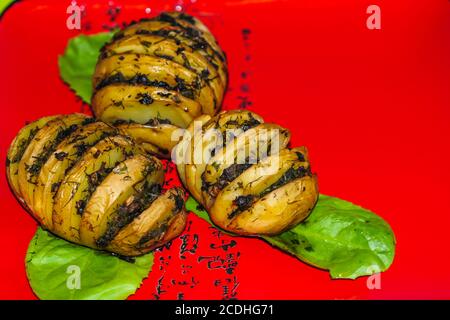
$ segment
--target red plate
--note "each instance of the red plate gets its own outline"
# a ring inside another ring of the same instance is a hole
[[[173,10],[177,6],[202,18],[219,40],[229,58],[230,86],[225,103],[225,109],[246,107],[292,130],[294,145],[305,145],[310,149],[314,171],[318,172],[321,193],[337,196],[368,208],[385,218],[394,229],[398,242],[396,258],[391,268],[381,275],[381,289],[369,290],[366,279],[332,281],[326,272],[310,267],[256,239],[238,239],[225,236],[218,238],[215,230],[191,214],[188,230],[167,249],[156,253],[153,271],[133,298],[140,299],[208,299],[213,298],[266,299],[337,299],[450,298],[449,246],[450,204],[450,41],[449,1],[432,1],[412,3],[408,1],[376,1],[381,9],[381,30],[369,30],[366,26],[368,1],[314,1],[228,0],[223,2],[202,0],[168,1],[141,1],[78,1],[84,6],[83,33],[92,33],[138,18],[164,10]],[[0,299],[35,299],[27,281],[24,266],[25,252],[37,226],[19,205],[8,188],[4,172],[6,151],[10,142],[24,122],[50,114],[88,110],[59,78],[57,58],[63,51],[68,39],[81,32],[66,27],[68,1],[37,0],[19,2],[7,10],[0,22],[0,102],[3,112],[1,143],[1,207],[0,242],[2,246],[0,269]]]

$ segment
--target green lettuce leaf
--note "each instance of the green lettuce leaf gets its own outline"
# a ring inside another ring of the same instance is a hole
[[[78,96],[82,98],[84,102],[90,104],[92,92],[92,75],[93,75],[101,47],[112,38],[114,32],[106,32],[92,35],[80,35],[69,40],[68,44],[63,55],[59,56],[59,68],[61,77],[75,92]]]
[[[4,14],[5,10],[9,8],[15,1],[16,0],[1,0],[0,3],[0,16]]]
[[[337,198],[321,195],[315,208],[310,215],[304,222],[289,230],[277,236],[265,236],[261,238],[276,247],[296,257],[302,261],[319,268],[329,270],[331,278],[354,279],[361,276],[369,275],[387,270],[392,263],[395,252],[395,237],[389,225],[380,217],[370,211],[346,201]],[[187,209],[193,212],[198,216],[212,224],[206,211],[200,210],[196,201],[191,196],[186,205]]]
[[[36,295],[41,299],[64,300],[101,300],[124,299],[135,292],[151,270],[153,259],[152,253],[136,258],[134,262],[128,262],[110,254],[73,244],[57,237],[39,227],[29,246],[26,256],[26,271],[31,287]]]

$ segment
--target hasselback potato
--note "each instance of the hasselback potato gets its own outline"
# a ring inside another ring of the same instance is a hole
[[[44,117],[23,127],[10,146],[7,158],[7,177],[12,190],[23,205],[44,228],[69,241],[94,248],[108,251],[127,256],[134,256],[148,252],[175,237],[184,229],[186,217],[184,207],[184,192],[179,187],[163,192],[164,172],[162,164],[157,158],[149,155],[129,137],[121,133],[119,129],[82,114],[72,114]]]
[[[318,198],[317,177],[311,171],[306,147],[288,148],[290,132],[286,129],[274,124],[265,123],[261,117],[254,113],[242,109],[220,113],[214,117],[204,115],[193,122],[188,128],[182,140],[175,148],[173,154],[181,180],[188,190],[207,210],[212,221],[221,228],[234,233],[246,235],[270,235],[277,234],[294,226],[306,218],[313,208]]]
[[[178,141],[170,136],[178,128],[185,129],[195,118],[203,114],[215,115],[220,109],[227,83],[227,68],[225,55],[205,25],[195,18],[184,13],[163,13],[156,17],[135,22],[115,34],[112,40],[102,48],[93,77],[93,87],[92,106],[95,116],[105,122],[117,126],[126,131],[148,151],[162,157],[169,157],[171,151]]]

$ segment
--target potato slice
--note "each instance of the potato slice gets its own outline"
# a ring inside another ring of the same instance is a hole
[[[159,17],[159,21],[165,21],[169,22],[173,26],[180,26],[186,30],[191,34],[190,29],[193,28],[199,31],[199,34],[193,34],[194,37],[203,37],[208,44],[212,48],[225,60],[225,55],[210,31],[200,20],[194,17],[184,13],[176,12],[169,12],[167,13],[162,13]]]
[[[183,201],[184,193],[181,188],[172,188],[152,202],[150,206],[146,209],[137,217],[133,221],[123,228],[120,231],[108,246],[107,250],[130,256],[143,254],[152,250],[179,235],[184,230],[186,219],[186,214],[183,205]]]
[[[201,190],[201,180],[198,179],[202,174],[211,156],[211,150],[207,149],[209,145],[215,145],[219,143],[222,136],[217,131],[213,131],[206,128],[195,133],[191,141],[191,152],[185,156],[187,162],[185,169],[186,184],[194,198],[202,204],[203,200]],[[209,127],[209,125],[205,123],[205,127]]]
[[[38,131],[34,138],[29,144],[18,166],[18,181],[20,193],[30,209],[34,211],[33,204],[34,191],[36,187],[38,176],[43,166],[52,153],[63,140],[74,131],[88,119],[87,115],[77,114],[69,115],[58,117],[50,121]],[[34,215],[39,221],[39,216]]]
[[[231,130],[232,133],[237,135],[245,130],[249,129],[263,122],[261,117],[251,112],[239,110],[222,112],[204,124],[202,130],[197,132],[193,137],[191,141],[191,151],[186,156],[186,164],[185,168],[186,184],[191,193],[200,203],[204,204],[202,192],[202,182],[201,177],[211,157],[211,148],[217,146],[218,136],[222,137],[223,140],[227,141],[227,130]],[[236,129],[240,129],[240,131],[236,132]]]
[[[128,138],[123,136],[114,136],[105,138],[92,147],[77,163],[67,174],[61,184],[55,197],[53,212],[53,232],[62,237],[76,243],[80,243],[79,230],[82,215],[85,207],[88,202],[90,197],[98,185],[117,164],[134,155],[143,153],[143,150]]]
[[[195,37],[191,30],[184,30],[182,28],[171,26],[170,23],[158,21],[141,21],[137,23],[129,26],[117,34],[116,39],[117,39],[131,35],[140,35],[144,34],[149,35],[159,35],[166,38],[175,40],[188,46],[198,53],[206,58],[212,63],[223,69],[226,74],[226,60],[222,52],[220,52],[209,44],[202,36]]]
[[[163,103],[159,101],[154,101],[151,107],[142,104],[137,101],[128,100],[123,102],[123,103],[120,107],[112,105],[106,108],[101,117],[102,121],[113,124],[121,124],[125,122],[131,122],[143,124],[162,123],[169,123],[182,128],[186,128],[193,119],[189,114],[183,111],[177,106],[173,104]]]
[[[170,150],[172,150],[178,142],[173,135],[176,130],[180,128],[170,124],[165,124],[145,125],[133,123],[128,123],[126,124],[118,125],[119,130],[130,136],[147,151],[162,158],[170,158]]]
[[[248,209],[239,214],[227,227],[228,230],[233,230],[239,234],[254,235],[271,235],[278,234],[294,226],[306,218],[312,210],[317,201],[319,192],[317,182],[317,178],[314,174],[313,176],[306,176],[295,180],[275,190],[261,198]]]
[[[117,78],[122,79],[123,77],[123,82],[129,81],[151,86],[157,86],[177,91],[182,95],[188,98],[197,100],[202,107],[203,114],[214,114],[218,103],[213,91],[208,83],[194,72],[175,62],[165,59],[151,56],[134,54],[124,54],[119,56],[112,56],[99,61],[94,72],[93,82],[94,88],[98,89],[110,83],[111,79]]]
[[[94,122],[83,126],[82,126],[65,139],[51,155],[42,168],[38,177],[35,192],[33,204],[34,211],[41,219],[42,225],[51,231],[52,225],[53,199],[66,173],[84,154],[88,149],[102,139],[108,136],[116,135],[118,130],[102,122]]]
[[[263,118],[257,114],[247,110],[232,110],[226,111],[221,112],[217,119],[217,123],[216,128],[221,130],[223,134],[226,130],[240,129],[243,131],[245,131],[256,126],[256,125],[264,123]]]
[[[142,142],[141,141],[140,145],[147,153],[155,156],[159,158],[167,158],[167,154],[165,152],[166,150],[159,149],[158,147],[150,143]]]
[[[115,222],[115,226],[122,221],[128,218],[125,216],[121,217],[119,207],[124,203],[126,199],[142,190],[144,184],[155,185],[161,185],[164,180],[164,175],[161,162],[155,158],[142,155],[137,155],[125,160],[116,166],[112,171],[101,183],[96,189],[90,198],[83,213],[80,226],[80,241],[85,245],[95,248],[102,248],[106,246],[115,235],[107,234],[115,231],[109,226]]]
[[[147,81],[162,82],[160,87],[164,88],[177,86],[176,78],[179,77],[185,81],[187,86],[193,90],[192,86],[199,80],[198,75],[183,66],[169,60],[152,56],[129,53],[125,54],[115,55],[99,60],[96,66],[93,78],[93,88],[103,87],[102,81],[108,77],[120,72],[125,80],[131,79],[137,75],[150,75]]]
[[[92,98],[92,104],[96,118],[102,118],[104,110],[112,105],[118,108],[122,107],[124,102],[130,100],[140,104],[149,108],[152,108],[155,101],[160,105],[168,105],[177,107],[184,113],[188,113],[193,119],[201,114],[201,107],[199,103],[183,96],[175,91],[157,87],[145,86],[132,86],[128,84],[111,84],[97,91]],[[164,118],[164,112],[159,116]]]
[[[203,196],[205,208],[209,209],[212,205],[214,201],[213,195],[205,189],[218,183],[219,179],[224,173],[225,170],[237,164],[245,165],[247,163],[254,163],[260,160],[271,152],[272,154],[276,154],[287,146],[290,138],[290,131],[277,125],[265,123],[257,126],[237,136],[223,148],[217,151],[215,155],[209,161],[200,179],[202,183],[203,191]],[[272,149],[276,142],[277,144],[276,151]]]
[[[34,138],[38,131],[43,127],[50,121],[54,119],[59,116],[47,116],[39,119],[23,127],[12,141],[7,154],[6,168],[7,180],[8,180],[12,190],[15,195],[24,206],[26,206],[25,202],[22,197],[20,193],[18,179],[18,170],[19,164],[28,146]]]
[[[262,193],[269,189],[273,185],[291,168],[296,169],[300,167],[309,168],[309,164],[303,155],[303,153],[299,161],[298,152],[302,153],[303,149],[283,149],[277,154],[268,157],[251,166],[240,174],[228,184],[223,183],[224,186],[222,190],[216,185],[214,190],[208,189],[208,196],[212,198],[213,203],[210,207],[210,212],[214,222],[219,226],[225,229],[234,218],[233,213],[239,208],[235,202],[238,197],[247,198],[250,204],[258,199]]]
[[[191,158],[191,144],[193,143],[192,139],[197,132],[200,131],[204,124],[210,120],[212,116],[206,115],[202,115],[194,120],[188,127],[183,135],[182,139],[173,150],[172,156],[172,160],[174,160],[177,166],[177,171],[182,182],[186,187],[186,180],[185,169],[186,165]]]
[[[211,83],[211,86],[215,92],[218,101],[222,101],[224,90],[227,84],[227,76],[222,69],[218,68],[210,63],[204,56],[197,54],[189,47],[180,43],[177,44],[173,39],[169,39],[156,35],[132,35],[117,40],[109,44],[102,49],[102,58],[106,58],[115,55],[130,53],[145,55],[151,55],[162,58],[170,59],[180,64],[202,76],[206,80]]]

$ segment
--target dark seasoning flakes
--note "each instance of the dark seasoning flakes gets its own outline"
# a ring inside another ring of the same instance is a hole
[[[88,20],[86,8],[84,5],[81,5],[80,7],[81,11],[81,15],[80,19],[81,23],[81,30],[85,31],[89,31],[92,29],[92,25],[90,21]]]
[[[102,26],[102,29],[110,31],[120,28],[121,25],[118,22],[118,18],[122,10],[121,6],[114,5],[114,3],[109,1],[108,6],[108,7],[106,11],[106,14],[108,18],[108,23],[104,23]]]
[[[155,260],[159,264],[158,269],[160,275],[157,280],[153,297],[158,300],[163,296],[169,298],[183,300],[181,299],[190,298],[190,292],[195,291],[198,285],[212,287],[211,293],[211,297],[226,299],[236,299],[239,282],[235,272],[240,255],[237,241],[226,235],[214,227],[207,227],[210,233],[197,232],[197,226],[193,226],[193,222],[190,218],[187,223],[186,229],[180,237],[171,241],[163,247],[156,250],[156,255]],[[204,267],[212,277],[207,276],[200,279],[195,274],[202,274]],[[178,253],[178,258],[173,254],[176,250]],[[207,279],[208,283],[204,283],[203,279]]]
[[[212,226],[208,228],[211,230],[214,241],[209,244],[210,249],[214,252],[211,255],[199,256],[197,260],[201,264],[206,263],[208,270],[220,270],[222,275],[213,280],[213,285],[221,290],[221,295],[222,299],[228,300],[237,298],[237,290],[239,283],[237,276],[235,274],[235,269],[237,268],[240,255],[237,246],[237,242],[226,235],[225,235],[219,230]]]
[[[62,141],[78,128],[78,125],[73,124],[68,127],[60,128],[55,138],[48,141],[45,145],[42,152],[36,156],[32,164],[30,165],[26,165],[26,169],[29,174],[28,182],[36,184],[36,179],[39,174],[42,167],[57,147],[60,142]]]
[[[237,97],[236,97],[239,101],[238,108],[242,109],[246,109],[248,107],[252,106],[252,102],[249,95],[250,91],[250,83],[249,85],[250,76],[249,76],[251,72],[248,70],[251,59],[250,50],[250,43],[251,29],[247,28],[241,29],[241,35],[243,43],[244,61],[244,70],[241,71],[240,76],[240,80],[239,93]]]

